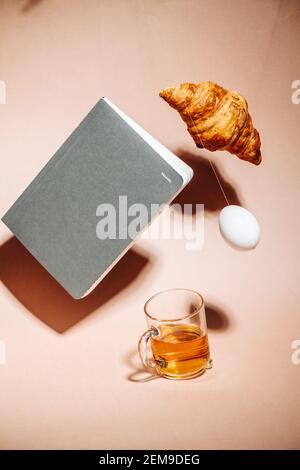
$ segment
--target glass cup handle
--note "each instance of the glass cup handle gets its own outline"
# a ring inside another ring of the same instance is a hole
[[[153,357],[149,358],[147,350],[148,343],[149,339],[153,336],[158,336],[159,332],[156,328],[152,327],[146,331],[141,337],[138,344],[138,349],[141,361],[147,369],[154,369],[157,373],[156,366],[156,362]]]

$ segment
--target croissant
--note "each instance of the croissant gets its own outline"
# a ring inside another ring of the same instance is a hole
[[[205,148],[211,151],[221,150],[225,150],[235,155],[241,159],[248,161],[256,165],[260,164],[262,158],[260,148],[261,145],[259,133],[253,126],[251,117],[248,111],[248,105],[246,99],[236,92],[229,91],[212,82],[208,81],[197,84],[189,83],[180,84],[179,86],[166,88],[159,94],[169,105],[177,110],[186,124],[188,131],[194,140],[198,148]]]

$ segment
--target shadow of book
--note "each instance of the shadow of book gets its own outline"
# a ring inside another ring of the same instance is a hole
[[[10,292],[35,316],[58,333],[63,333],[87,316],[98,309],[136,280],[149,262],[149,258],[145,255],[132,249],[128,251],[93,291],[83,299],[77,300],[73,299],[14,236],[0,247],[0,276],[3,283]]]

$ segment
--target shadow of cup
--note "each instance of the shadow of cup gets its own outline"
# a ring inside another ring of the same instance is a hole
[[[134,349],[127,354],[125,358],[125,362],[133,371],[127,376],[127,380],[138,383],[143,383],[157,379],[162,378],[157,374],[153,373],[148,370],[142,363],[137,349]]]

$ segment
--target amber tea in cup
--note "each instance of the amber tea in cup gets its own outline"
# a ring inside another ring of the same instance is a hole
[[[139,343],[139,352],[142,361],[147,368],[166,378],[175,379],[185,379],[197,377],[211,367],[211,362],[206,323],[204,304],[202,297],[197,292],[185,289],[171,289],[157,294],[150,298],[145,305],[145,313],[149,328],[142,336]]]

